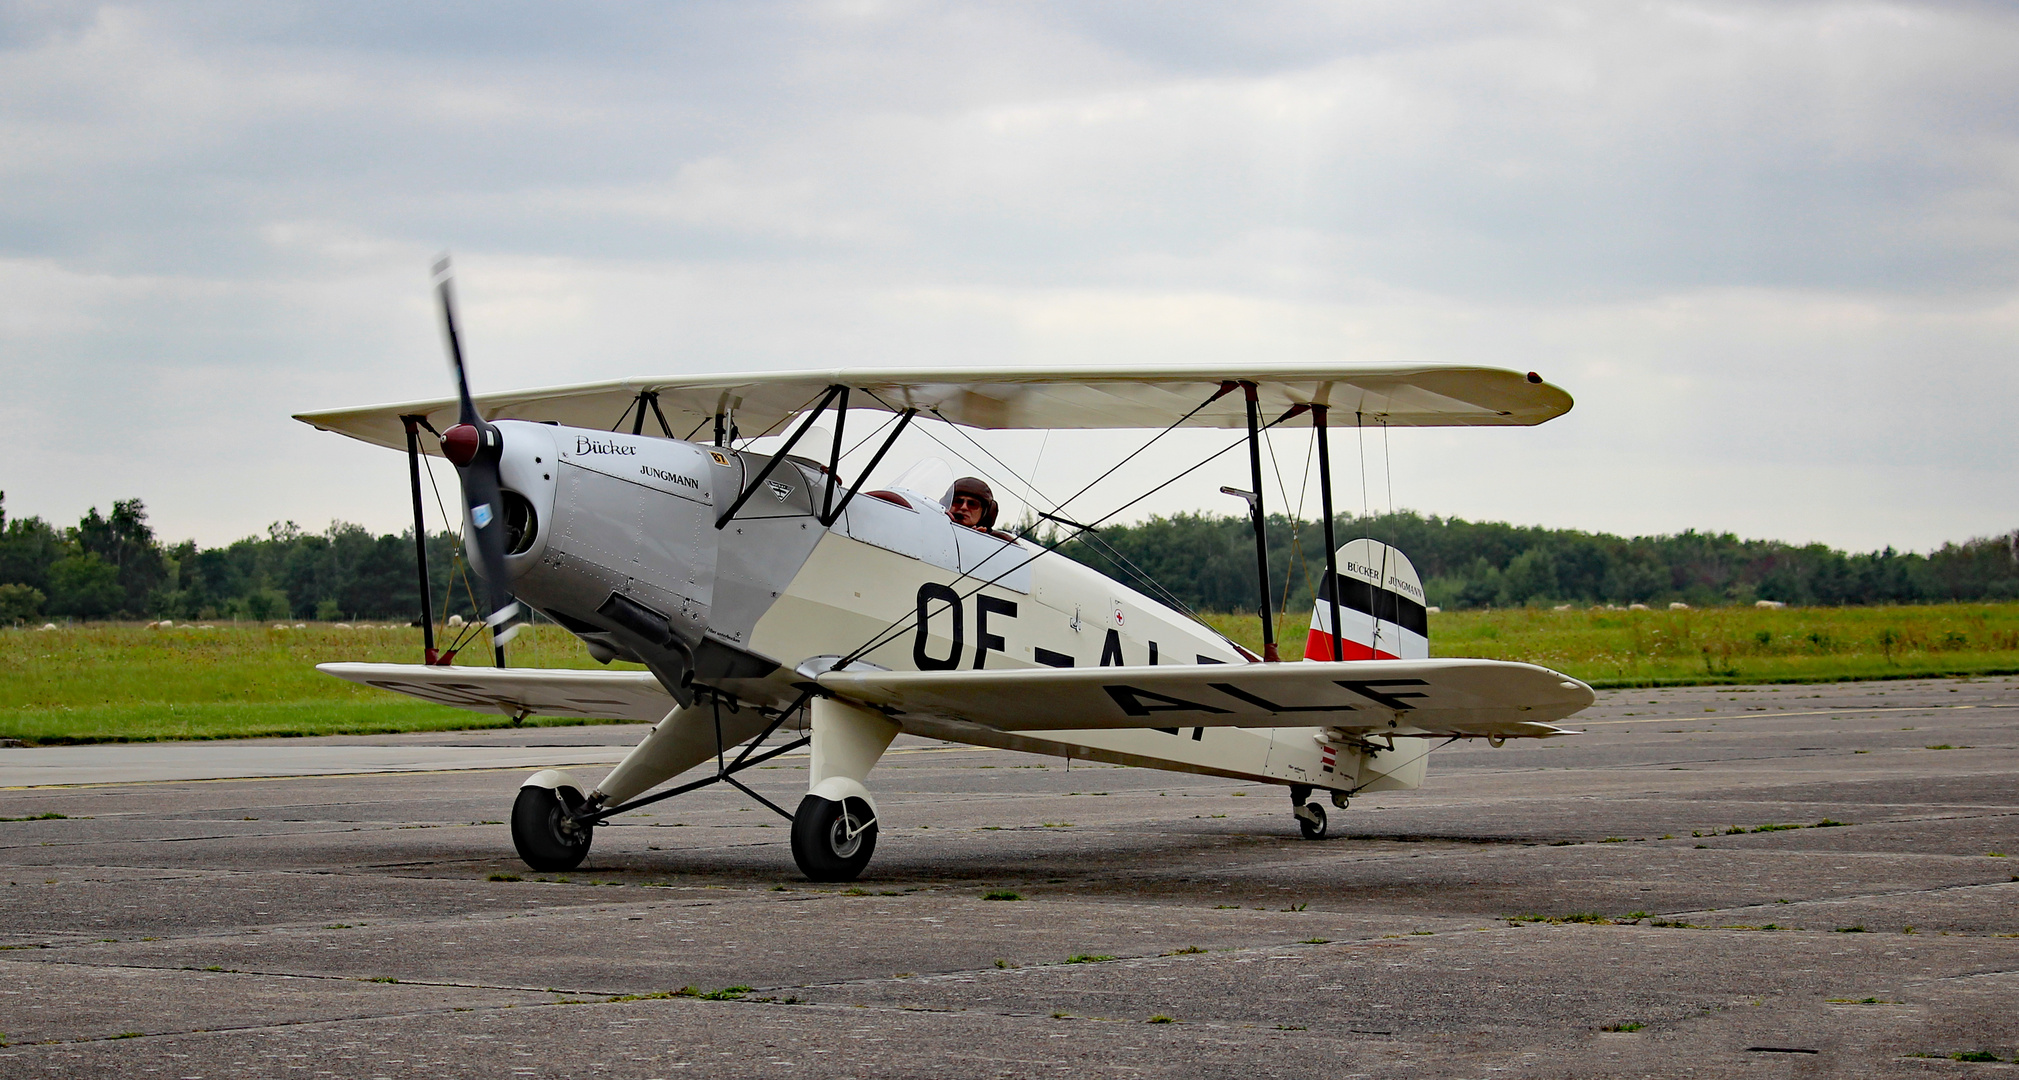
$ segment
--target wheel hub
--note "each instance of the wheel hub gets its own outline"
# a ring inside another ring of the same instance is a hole
[[[829,843],[830,849],[836,857],[845,859],[853,856],[861,846],[863,826],[859,825],[853,815],[845,811],[836,820],[830,830]]]

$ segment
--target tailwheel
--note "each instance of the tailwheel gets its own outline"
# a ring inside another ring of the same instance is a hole
[[[1327,835],[1328,823],[1324,808],[1316,801],[1307,803],[1296,812],[1301,834],[1306,840],[1322,840]]]
[[[818,882],[843,882],[855,880],[866,867],[874,851],[877,834],[877,823],[872,809],[864,799],[851,797],[838,802],[810,794],[803,799],[794,816],[791,835],[793,856],[798,867],[810,880]]]
[[[594,838],[591,826],[575,817],[574,813],[584,802],[582,795],[571,787],[552,789],[528,785],[520,789],[511,818],[512,837],[519,856],[531,869],[548,872],[572,870],[585,859]]]

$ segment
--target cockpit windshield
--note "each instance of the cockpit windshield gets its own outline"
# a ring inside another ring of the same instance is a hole
[[[951,467],[943,460],[937,457],[928,457],[917,461],[906,469],[894,480],[884,486],[890,489],[907,491],[922,495],[931,500],[938,501],[951,487],[955,478]]]

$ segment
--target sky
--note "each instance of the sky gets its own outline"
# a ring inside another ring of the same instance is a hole
[[[1917,549],[2012,530],[2019,298],[2019,6],[1987,2],[1195,3],[286,3],[89,4],[0,1],[0,484],[7,512],[64,523],[119,498],[144,498],[160,536],[218,545],[284,520],[403,529],[409,512],[403,458],[292,422],[291,413],[451,393],[428,282],[433,259],[453,251],[473,380],[479,392],[631,376],[848,366],[1430,361],[1535,369],[1578,399],[1571,414],[1537,428],[1379,432],[1335,443],[1338,504],[1639,535],[1699,529],[1853,549]],[[1011,517],[1030,484],[1055,501],[1139,444],[1144,432],[978,434],[1020,477],[998,477]],[[1232,437],[1183,432],[1070,506],[1083,521],[1121,505]],[[1123,515],[1242,508],[1216,488],[1247,481],[1246,461],[1232,453]],[[1307,435],[1273,440],[1269,500],[1316,515]],[[920,431],[883,471],[945,451]]]

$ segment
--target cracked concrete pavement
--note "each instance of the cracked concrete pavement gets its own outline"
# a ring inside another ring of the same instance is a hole
[[[504,819],[522,774],[543,764],[613,762],[643,729],[627,726],[0,752],[0,818],[0,840],[0,1073],[10,1076],[889,1076],[1893,1076],[2013,1067],[1954,1061],[1961,1052],[2019,1053],[2019,679],[1612,691],[1573,724],[1588,734],[1538,743],[1440,749],[1424,790],[1367,796],[1333,815],[1333,839],[1301,841],[1281,788],[902,740],[873,776],[886,824],[871,871],[854,887],[810,886],[793,871],[784,821],[732,791],[708,788],[610,824],[578,872],[536,875],[515,861]],[[765,794],[789,806],[803,789],[803,757],[748,773]]]

